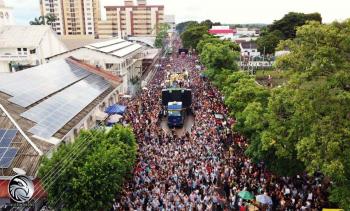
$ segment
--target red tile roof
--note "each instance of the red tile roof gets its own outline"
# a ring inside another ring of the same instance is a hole
[[[236,30],[232,29],[210,29],[209,32],[211,34],[235,34],[236,32]]]

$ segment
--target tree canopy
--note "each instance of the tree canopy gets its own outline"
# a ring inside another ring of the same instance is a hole
[[[311,175],[317,172],[321,172],[332,181],[329,199],[345,210],[350,210],[350,99],[350,20],[341,23],[323,24],[317,21],[313,21],[297,28],[295,38],[280,42],[278,48],[287,48],[292,52],[279,58],[276,63],[276,67],[290,73],[289,81],[281,87],[267,88],[259,85],[248,75],[242,72],[208,70],[207,75],[220,89],[225,95],[225,102],[231,113],[236,119],[234,130],[242,134],[247,138],[249,145],[246,152],[255,162],[263,161],[268,168],[279,175],[294,175],[306,172]]]
[[[158,27],[158,32],[156,36],[155,42],[154,44],[156,48],[162,48],[164,47],[164,43],[165,39],[167,36],[167,32],[170,28],[171,27],[167,24],[160,24]]]
[[[136,156],[137,146],[134,135],[130,129],[120,126],[116,126],[108,132],[95,130],[82,132],[78,138],[72,143],[60,146],[58,150],[53,153],[52,158],[43,160],[42,165],[39,171],[39,175],[48,194],[48,199],[50,206],[55,207],[59,206],[66,210],[107,210],[112,207],[112,203],[116,193],[121,190],[124,181],[131,176],[131,171],[136,160]]]
[[[50,25],[56,21],[57,19],[57,18],[54,14],[50,13],[44,16],[40,16],[37,18],[36,18],[32,21],[30,21],[30,25]]]
[[[267,26],[263,31],[261,35],[257,40],[258,50],[263,53],[265,47],[265,53],[270,54],[274,53],[277,46],[280,40],[284,40],[291,39],[295,38],[296,36],[297,27],[299,27],[303,25],[309,21],[316,21],[320,23],[322,22],[322,16],[318,13],[313,13],[307,14],[301,13],[291,12],[287,14],[280,20],[275,20],[272,24]]]
[[[205,25],[194,24],[189,26],[188,26],[184,32],[181,35],[182,42],[184,47],[187,48],[191,48],[195,49],[200,40],[202,39],[203,35],[208,34],[208,27]]]

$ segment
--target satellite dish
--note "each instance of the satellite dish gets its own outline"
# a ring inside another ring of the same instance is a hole
[[[18,168],[13,168],[13,171],[17,173],[19,175],[26,175],[26,171],[22,170],[24,169]]]

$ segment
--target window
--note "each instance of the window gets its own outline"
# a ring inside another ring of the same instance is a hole
[[[106,69],[110,69],[114,66],[113,65],[112,63],[106,63]]]
[[[30,49],[30,54],[35,54],[36,53],[36,49],[32,49],[31,51]]]

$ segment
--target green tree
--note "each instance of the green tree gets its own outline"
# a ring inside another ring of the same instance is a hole
[[[45,17],[43,16],[38,16],[40,17],[36,18],[32,21],[30,21],[30,25],[45,25]]]
[[[202,39],[203,35],[208,34],[208,30],[207,26],[199,25],[194,25],[187,27],[187,28],[181,35],[182,42],[184,47],[187,48],[193,48],[193,49],[197,47],[197,45],[201,39]]]
[[[53,153],[52,158],[48,159],[44,159],[41,167],[39,171],[39,176],[43,182],[45,188],[48,193],[49,204],[53,207],[59,206],[66,210],[106,210],[112,208],[112,202],[116,194],[121,190],[123,183],[126,179],[131,177],[131,171],[136,160],[137,144],[131,130],[120,126],[115,126],[110,132],[100,131],[84,131],[73,143],[61,146],[57,151]]]
[[[202,39],[199,42],[196,49],[199,54],[201,53],[205,45],[209,43],[214,44],[224,44],[228,46],[234,51],[240,52],[240,48],[239,45],[229,40],[222,40],[217,37],[210,35],[204,35]]]
[[[185,21],[187,22],[183,22],[176,25],[176,31],[180,34],[181,34],[186,30],[188,26],[198,24],[198,22],[196,21]]]
[[[158,27],[158,32],[156,36],[155,42],[154,44],[156,48],[162,48],[164,47],[164,43],[167,36],[167,32],[170,28],[171,27],[167,24],[160,24]]]
[[[304,25],[307,21],[316,21],[320,23],[322,22],[322,18],[320,14],[318,13],[313,13],[307,14],[301,13],[291,12],[287,14],[282,18],[282,19],[274,21],[271,25],[268,26],[268,31],[271,32],[277,30],[283,33],[283,34],[286,39],[293,38],[297,35],[296,34],[297,27]]]
[[[45,16],[47,26],[48,25],[52,25],[52,23],[53,23],[58,20],[57,19],[57,18],[54,14],[50,13]]]
[[[258,38],[256,42],[258,47],[258,51],[262,53],[268,54],[272,54],[274,53],[276,48],[280,41],[284,39],[284,36],[282,32],[278,30],[276,30],[272,32]]]
[[[230,47],[230,46],[223,43],[211,44],[213,43],[207,43],[203,48],[202,52],[201,52],[200,56],[202,63],[206,65],[209,69],[210,68],[220,71],[222,69],[238,70],[237,59],[238,61],[239,56],[238,52],[233,51]]]

